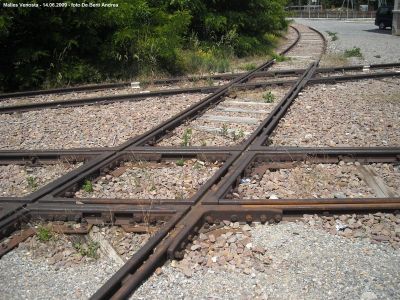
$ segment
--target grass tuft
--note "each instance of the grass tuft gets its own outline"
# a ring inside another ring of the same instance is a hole
[[[247,71],[251,71],[255,69],[257,67],[255,63],[248,63],[244,65],[243,64],[242,69],[243,69]]]
[[[290,58],[283,55],[277,54],[278,53],[273,53],[272,56],[272,58],[276,60],[276,62],[280,62],[289,61],[290,59]]]
[[[178,160],[177,159],[176,164],[178,166],[184,166],[185,162],[183,158]]]
[[[73,244],[73,246],[82,256],[86,256],[95,259],[99,257],[97,253],[97,251],[100,247],[99,243],[91,240],[90,239],[87,243],[83,243],[83,244],[79,242]]]
[[[53,236],[53,235],[52,231],[48,228],[43,226],[39,226],[36,232],[37,238],[42,242],[48,242]]]
[[[262,97],[263,97],[265,103],[273,103],[275,101],[275,97],[271,91],[267,91],[269,92],[264,93]]]
[[[241,129],[238,131],[233,131],[232,134],[232,139],[235,141],[243,139],[244,135],[244,131]]]
[[[228,125],[224,124],[223,124],[221,128],[221,132],[220,132],[222,136],[223,136],[227,137],[229,133]]]
[[[183,137],[182,135],[182,139],[181,146],[185,146],[186,147],[190,146],[190,143],[192,135],[192,130],[191,128],[187,128],[184,132]]]
[[[330,36],[332,41],[334,41],[338,40],[337,33],[337,32],[326,31],[329,36]]]
[[[27,178],[27,182],[30,189],[34,191],[38,188],[37,178],[33,176],[28,176]]]
[[[87,179],[86,179],[83,184],[82,187],[85,192],[89,193],[93,192],[93,185],[91,181]]]
[[[363,56],[361,52],[361,49],[358,47],[352,47],[354,48],[345,50],[344,55],[346,57],[357,57],[362,58]]]

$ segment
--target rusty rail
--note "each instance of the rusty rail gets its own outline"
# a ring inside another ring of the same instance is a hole
[[[331,214],[337,212],[392,211],[400,210],[400,198],[392,197],[383,198],[331,199],[251,199],[233,198],[229,196],[238,184],[243,176],[247,176],[255,165],[262,162],[276,162],[283,163],[312,160],[324,163],[337,163],[341,161],[357,161],[361,163],[381,162],[396,163],[400,162],[400,148],[306,148],[280,147],[274,148],[263,146],[266,139],[276,126],[305,85],[324,79],[313,77],[316,73],[331,72],[333,69],[317,69],[319,58],[305,70],[290,70],[277,72],[283,74],[296,74],[300,76],[296,81],[285,81],[293,84],[290,90],[269,115],[245,142],[235,147],[193,147],[185,148],[151,147],[172,130],[184,122],[201,114],[211,106],[217,104],[230,88],[254,88],[255,84],[247,83],[251,78],[272,75],[267,70],[274,62],[269,61],[251,72],[230,77],[233,81],[226,85],[215,89],[212,95],[141,136],[133,138],[114,148],[35,151],[0,151],[0,164],[35,164],[48,163],[64,158],[86,161],[83,165],[33,193],[24,197],[14,197],[0,198],[0,239],[5,237],[28,221],[34,219],[72,221],[84,224],[132,224],[143,221],[143,211],[148,215],[150,221],[162,220],[166,222],[154,236],[115,274],[93,295],[91,299],[125,299],[159,266],[168,258],[179,259],[183,257],[183,249],[203,228],[211,228],[223,220],[246,222],[275,222],[307,212]],[[225,161],[223,165],[191,198],[177,201],[173,199],[162,199],[150,201],[146,199],[81,199],[77,202],[73,195],[86,178],[94,178],[118,166],[121,162],[131,159],[143,159],[152,161],[182,158],[200,157],[204,159]],[[347,76],[337,80],[359,80],[368,77]],[[2,252],[9,251],[19,243],[17,238]],[[295,46],[300,38],[300,32],[295,42],[282,53],[286,53]],[[396,76],[391,72],[384,72],[377,76]],[[346,68],[346,70],[358,70],[362,66]]]

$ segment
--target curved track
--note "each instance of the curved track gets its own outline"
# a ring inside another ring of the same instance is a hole
[[[307,67],[311,63],[315,61],[319,61],[326,50],[326,46],[327,42],[324,36],[318,31],[312,28],[299,24],[295,24],[291,26],[298,34],[299,38],[298,42],[285,52],[285,58],[286,60],[274,65],[270,70],[294,69],[299,68],[299,69]]]

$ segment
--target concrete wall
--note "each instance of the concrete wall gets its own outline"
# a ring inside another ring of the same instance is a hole
[[[399,35],[400,37],[400,0],[395,0],[393,13],[393,17],[392,30],[393,35]]]

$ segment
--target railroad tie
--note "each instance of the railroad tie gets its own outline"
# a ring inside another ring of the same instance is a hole
[[[254,118],[242,117],[231,117],[220,115],[213,115],[205,114],[199,119],[201,120],[217,122],[239,123],[244,124],[258,124],[259,122],[259,120]]]
[[[373,189],[377,197],[398,197],[400,196],[387,186],[380,176],[374,171],[374,169],[369,166],[365,165],[361,165],[356,168],[360,171],[360,176],[361,174],[362,178],[371,189]]]
[[[224,131],[225,130],[221,127],[212,127],[196,125],[197,126],[193,126],[194,129],[205,132],[216,133],[220,133]],[[233,129],[226,129],[228,134],[238,133],[237,132],[237,130]],[[247,131],[244,131],[243,133],[244,135],[248,135],[251,133]]]
[[[243,101],[227,100],[229,101],[225,101],[222,103],[226,103],[234,105],[255,105],[268,106],[272,106],[270,105],[272,104],[268,103],[253,101]]]
[[[244,113],[261,114],[266,114],[269,112],[265,110],[259,110],[243,109],[235,107],[216,107],[217,110],[224,112],[231,112]]]

